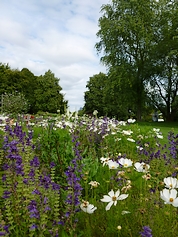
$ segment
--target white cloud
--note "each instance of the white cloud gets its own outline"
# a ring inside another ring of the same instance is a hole
[[[69,105],[72,110],[78,109],[84,105],[84,93],[86,90],[85,86],[90,77],[97,74],[101,71],[105,72],[105,68],[101,65],[95,51],[94,46],[97,41],[96,34],[98,30],[98,20],[100,16],[100,7],[104,4],[110,3],[108,0],[49,0],[31,0],[27,1],[21,0],[9,0],[0,2],[0,62],[9,64],[12,68],[17,68],[20,70],[25,67],[32,71],[36,75],[43,75],[49,69],[54,73],[56,77],[60,78],[60,84],[65,94],[65,99],[69,100]]]

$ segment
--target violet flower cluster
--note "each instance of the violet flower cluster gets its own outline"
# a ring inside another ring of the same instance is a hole
[[[33,151],[34,147],[32,143],[32,134],[30,131],[28,135],[22,131],[22,127],[17,124],[14,128],[7,125],[5,128],[5,134],[3,146],[5,157],[3,167],[4,173],[2,179],[4,187],[4,191],[2,196],[5,202],[7,199],[14,200],[12,203],[15,203],[17,199],[15,195],[18,195],[19,187],[22,187],[22,192],[18,197],[17,204],[22,201],[26,201],[27,205],[27,210],[29,214],[29,218],[35,220],[29,230],[33,230],[39,227],[36,223],[40,223],[41,219],[45,213],[50,212],[52,209],[49,204],[48,196],[49,192],[51,198],[51,191],[54,191],[54,195],[59,195],[60,191],[60,185],[56,183],[51,179],[50,175],[41,169],[40,165],[40,161],[38,157],[33,155]],[[6,227],[5,231],[0,232],[0,234],[5,233],[9,230]],[[51,162],[51,167],[55,167],[55,164]],[[17,215],[13,213],[13,207],[11,207],[12,215]],[[23,189],[26,190],[27,193],[23,193]],[[49,222],[52,221],[52,225],[55,220],[49,220]],[[27,220],[22,218],[22,222]],[[26,157],[30,157],[27,160]],[[31,154],[27,153],[31,152]],[[8,223],[8,219],[6,222]]]
[[[152,231],[149,226],[144,226],[143,229],[144,230],[140,232],[141,237],[152,237]]]
[[[178,134],[176,135],[175,136],[173,132],[170,132],[168,136],[169,144],[169,148],[171,157],[174,159],[178,158]]]
[[[80,154],[80,152],[78,148],[79,147],[79,143],[77,139],[78,137],[73,134],[73,137],[72,141],[74,144],[74,145],[73,149],[75,154],[75,158],[71,161],[71,165],[69,166],[65,172],[67,182],[68,186],[67,188],[68,192],[66,203],[68,207],[66,214],[65,212],[65,217],[68,218],[69,218],[79,211],[80,199],[82,188],[80,184],[80,181],[82,176],[81,172],[82,172],[81,168],[82,168],[81,164],[81,160],[82,158]]]

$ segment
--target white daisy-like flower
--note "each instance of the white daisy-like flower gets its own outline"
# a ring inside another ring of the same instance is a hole
[[[143,147],[139,146],[136,146],[137,149],[141,151],[142,149],[143,151]]]
[[[85,212],[91,214],[98,208],[96,206],[95,208],[93,204],[89,204],[89,202],[87,201],[82,200],[82,205],[81,203],[80,208]]]
[[[131,159],[125,158],[120,158],[119,161],[120,164],[125,168],[131,167],[133,162],[134,161],[129,160]]]
[[[164,199],[165,204],[171,204],[175,207],[178,207],[178,203],[177,190],[175,189],[170,189],[172,190],[167,189],[163,189],[163,191],[160,191],[160,197],[163,201]]]
[[[133,123],[137,120],[135,119],[128,119],[127,122],[129,123]]]
[[[134,143],[135,141],[135,140],[131,138],[127,138],[127,140]]]
[[[125,135],[129,135],[130,136],[133,132],[134,131],[128,130],[124,130],[121,132]]]
[[[115,193],[112,189],[108,194],[109,195],[104,195],[102,199],[99,199],[103,202],[108,202],[108,203],[105,209],[106,209],[106,211],[110,210],[111,206],[114,204],[116,207],[117,201],[126,199],[128,196],[128,194],[121,194],[120,196],[120,190],[118,189]]]
[[[91,190],[93,188],[97,188],[100,184],[100,183],[96,181],[92,181],[88,183],[91,185]]]
[[[163,135],[157,134],[157,136],[159,139],[163,139]]]
[[[177,178],[169,177],[165,178],[164,177],[164,181],[166,188],[173,189],[178,188],[178,182]]]
[[[148,171],[150,167],[151,166],[143,162],[139,163],[141,162],[136,162],[134,165],[137,172],[144,172],[144,173],[148,172]]]
[[[107,164],[108,164],[109,169],[117,169],[119,165],[117,162],[110,160],[109,160]]]
[[[108,158],[101,157],[100,160],[104,167],[107,163],[108,165],[108,163],[110,160],[109,156]]]

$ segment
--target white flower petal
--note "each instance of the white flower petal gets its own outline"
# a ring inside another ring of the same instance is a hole
[[[128,196],[128,194],[124,194],[120,195],[117,199],[118,200],[123,200],[127,198]]]
[[[112,190],[107,194],[112,198],[114,195],[114,191]]]
[[[178,207],[178,196],[173,202],[172,204],[174,207]]]
[[[120,194],[120,190],[119,189],[115,192],[115,196],[118,197]]]
[[[113,205],[113,201],[112,201],[110,202],[109,202],[105,209],[106,209],[106,211],[110,210],[111,206]]]
[[[103,199],[99,199],[103,202],[108,202],[112,201],[112,197],[108,196],[109,195],[105,195],[104,194]]]
[[[175,189],[171,189],[170,192],[170,197],[174,199],[177,197],[177,190]]]

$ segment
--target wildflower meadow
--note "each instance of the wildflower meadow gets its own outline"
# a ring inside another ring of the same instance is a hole
[[[0,116],[0,174],[1,178],[0,195],[0,236],[19,237],[27,236],[32,237],[52,236],[67,237],[113,237],[117,236],[126,237],[177,237],[178,227],[178,135],[175,129],[170,129],[167,137],[163,136],[161,129],[138,125],[133,118],[126,121],[120,121],[103,117],[98,118],[95,112],[92,117],[86,115],[80,116],[76,113],[67,113],[69,114],[41,117],[35,116],[27,121],[21,116],[13,120],[4,116]]]

